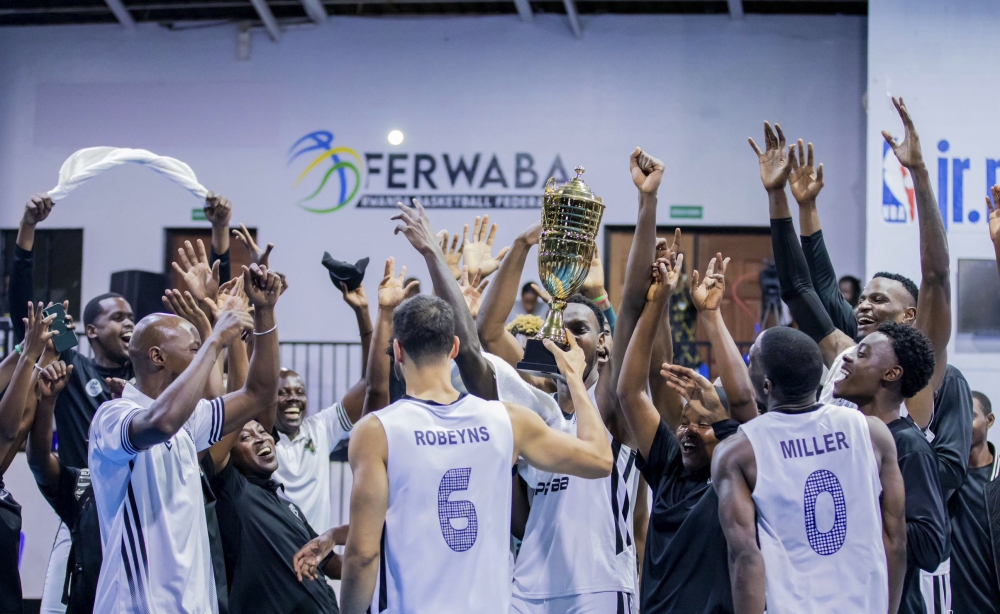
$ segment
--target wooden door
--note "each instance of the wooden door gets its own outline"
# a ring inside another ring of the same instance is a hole
[[[765,228],[740,228],[682,227],[681,251],[685,256],[684,271],[690,284],[690,271],[697,270],[703,274],[711,258],[720,252],[731,260],[726,273],[727,290],[721,307],[723,317],[735,341],[744,349],[755,339],[761,312],[761,291],[758,277],[765,260],[773,260],[769,230]],[[626,265],[634,234],[634,227],[612,227],[605,227],[605,246],[604,263],[606,270],[606,283],[610,298],[617,309],[620,305]],[[696,336],[702,361],[709,365],[710,373],[715,376],[714,360],[703,331],[698,330]],[[672,240],[674,227],[657,227],[657,236]]]
[[[181,277],[170,264],[178,259],[177,250],[183,246],[185,241],[190,241],[194,246],[199,238],[203,241],[207,254],[211,247],[211,229],[201,228],[174,228],[176,229],[166,229],[164,272],[169,276],[169,287],[182,289],[186,288]],[[250,254],[240,241],[231,236],[230,241],[230,254],[231,270],[233,277],[240,271],[242,266],[251,264]],[[256,243],[257,232],[256,228],[249,228],[249,232]]]

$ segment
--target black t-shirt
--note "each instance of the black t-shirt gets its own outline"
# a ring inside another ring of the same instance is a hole
[[[900,614],[924,614],[924,606],[920,588],[920,570],[933,571],[946,559],[950,551],[950,525],[945,509],[938,476],[937,458],[934,451],[924,435],[910,417],[896,419],[888,425],[896,444],[899,467],[903,478],[905,494],[905,512],[907,539],[907,563]]]
[[[228,574],[216,508],[217,500],[205,472],[212,469],[210,454],[205,454],[200,473],[205,503],[206,522],[216,588],[216,592],[219,606],[218,614],[229,614],[228,586],[231,579]]]
[[[216,506],[227,564],[232,576],[229,597],[232,612],[253,612],[263,614],[339,614],[335,595],[322,575],[316,580],[299,582],[292,566],[293,557],[304,545],[317,536],[298,507],[277,495],[279,485],[272,480],[249,479],[236,470],[232,462],[216,474],[212,469],[210,457],[206,457],[206,470],[217,499]]]
[[[947,365],[945,378],[941,386],[936,392],[934,399],[934,414],[928,428],[935,435],[931,445],[937,457],[938,473],[940,483],[946,505],[953,494],[962,484],[967,470],[972,438],[973,404],[971,389],[960,370],[951,365]]]
[[[719,500],[710,479],[710,467],[695,473],[684,469],[680,446],[673,432],[661,420],[647,459],[637,455],[636,465],[653,490],[653,506],[649,522],[641,588],[640,611],[653,613],[700,614],[730,613],[734,611],[728,567],[727,543],[719,520],[718,510]],[[736,432],[738,425],[734,420],[724,420],[713,425],[717,439],[721,440]]]
[[[60,356],[68,364],[72,364],[74,368],[66,387],[58,397],[54,410],[58,440],[58,451],[61,462],[70,467],[83,468],[88,466],[88,446],[89,430],[92,419],[100,405],[112,399],[104,379],[110,377],[129,380],[135,377],[130,363],[121,367],[107,368],[99,366],[96,362],[73,349],[69,349]]]
[[[991,463],[983,467],[969,469],[964,483],[951,500],[949,506],[952,531],[951,574],[953,611],[957,613],[1000,614],[1000,591],[990,537],[990,520],[987,514],[985,487],[989,482],[995,465]]]
[[[0,477],[0,614],[22,614],[22,596],[18,565],[20,546],[21,520],[21,507],[13,498],[10,492],[5,489]]]
[[[93,611],[98,577],[103,558],[99,521],[88,469],[69,467],[60,461],[59,481],[51,488],[39,487],[42,494],[70,532],[72,543],[66,570],[69,577],[64,586],[63,601],[67,606],[67,614],[88,614]]]

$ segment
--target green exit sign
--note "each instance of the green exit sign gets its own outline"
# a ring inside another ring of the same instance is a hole
[[[702,219],[703,215],[703,206],[687,205],[670,205],[670,218],[697,219]]]
[[[193,208],[191,213],[192,221],[206,221],[207,219],[203,208]]]

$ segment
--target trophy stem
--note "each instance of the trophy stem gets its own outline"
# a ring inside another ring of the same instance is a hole
[[[556,299],[552,299],[549,312],[540,331],[535,339],[548,339],[564,347],[567,345],[566,335],[563,322],[563,313],[567,305],[565,301]]]

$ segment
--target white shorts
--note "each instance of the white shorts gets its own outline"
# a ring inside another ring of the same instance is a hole
[[[68,559],[72,543],[70,532],[64,523],[60,522],[51,551],[43,587],[43,591],[40,610],[41,614],[65,614],[67,607],[62,603],[67,573]]]
[[[637,614],[637,601],[631,593],[619,592],[600,592],[545,599],[531,599],[512,596],[511,605],[511,614]]]

